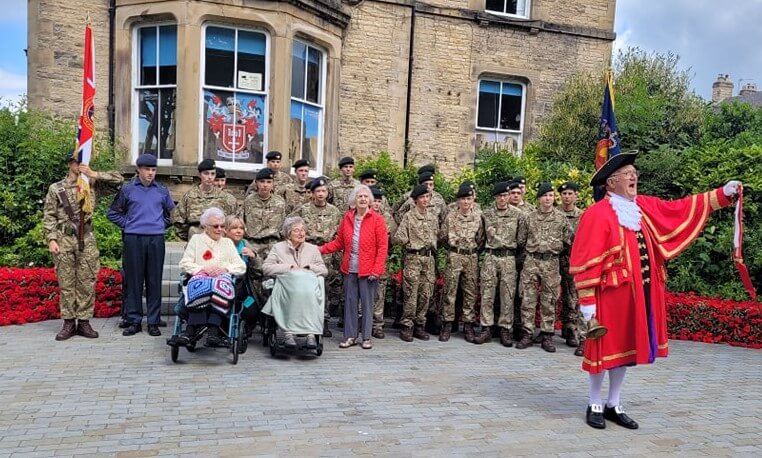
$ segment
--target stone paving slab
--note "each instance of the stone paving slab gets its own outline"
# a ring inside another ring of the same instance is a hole
[[[762,351],[671,340],[671,357],[650,366],[630,369],[623,397],[629,412],[642,426],[634,432],[612,425],[600,432],[583,424],[588,389],[579,359],[557,338],[558,352],[550,355],[535,347],[521,351],[494,343],[478,346],[465,343],[459,333],[447,344],[438,341],[402,343],[393,330],[371,350],[338,348],[339,337],[328,339],[322,358],[289,354],[273,358],[257,339],[234,367],[226,350],[199,349],[194,355],[181,350],[179,364],[171,363],[165,336],[153,338],[144,333],[128,338],[120,335],[116,318],[92,320],[102,337],[93,341],[78,337],[62,343],[53,339],[61,323],[56,321],[0,328],[0,457],[11,456],[321,456],[375,455],[390,456],[512,456],[551,455],[569,457],[618,456],[762,456]]]

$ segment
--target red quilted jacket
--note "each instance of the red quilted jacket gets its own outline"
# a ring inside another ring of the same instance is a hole
[[[359,247],[358,277],[366,277],[372,275],[379,277],[385,273],[385,263],[387,258],[388,242],[388,232],[383,216],[369,208],[361,223]],[[349,274],[349,262],[351,251],[354,226],[355,209],[349,209],[342,219],[336,237],[330,242],[319,247],[321,254],[328,254],[343,250],[341,273]]]

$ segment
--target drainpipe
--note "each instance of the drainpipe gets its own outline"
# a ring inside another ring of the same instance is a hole
[[[411,9],[410,32],[409,45],[407,81],[406,102],[405,123],[404,144],[403,167],[406,167],[408,163],[409,141],[410,125],[410,113],[412,90],[412,82],[414,58],[414,44],[416,16],[416,1],[412,1]]]
[[[108,50],[109,61],[108,68],[108,104],[107,109],[109,145],[113,148],[115,140],[115,94],[114,85],[115,77],[114,73],[115,63],[115,20],[116,0],[109,0],[109,5],[108,10],[109,20],[108,31],[109,35]]]

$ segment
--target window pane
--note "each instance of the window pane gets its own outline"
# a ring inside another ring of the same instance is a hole
[[[506,11],[504,12],[511,14],[516,14],[518,13],[517,8],[517,3],[522,3],[522,4],[526,1],[524,0],[507,0],[506,3]],[[522,10],[523,10],[523,6],[522,5]],[[523,15],[523,11],[522,12]]]
[[[265,35],[260,33],[245,31],[238,31],[238,76],[237,87],[241,89],[263,91],[264,87],[265,63],[266,41]]]
[[[502,100],[500,118],[500,129],[516,130],[520,129],[522,98],[519,96],[508,95],[502,94]]]
[[[499,101],[500,83],[488,81],[481,81],[479,91],[478,109],[477,126],[488,128],[496,128],[499,105]]]
[[[176,26],[171,25],[159,27],[159,84],[165,85],[168,84],[176,84],[177,50],[177,39]]]
[[[206,31],[205,70],[205,84],[224,87],[233,87],[234,57],[235,31],[230,29],[215,27],[207,27]]]
[[[159,114],[160,118],[159,159],[172,159],[173,153],[175,149],[176,128],[175,117],[175,111],[176,89],[162,89],[158,91],[160,95]]]
[[[500,12],[504,12],[505,2],[505,0],[487,0],[486,3],[486,10]]]
[[[140,85],[156,85],[156,70],[157,60],[156,51],[157,29],[154,27],[139,28],[140,54]]]
[[[292,64],[291,96],[300,99],[304,99],[305,69],[305,61],[307,49],[306,45],[297,41],[293,41]]]
[[[263,163],[264,127],[264,110],[266,99],[264,95],[256,95],[226,91],[204,90],[204,114],[203,157],[221,161],[254,164],[259,164]]]
[[[304,104],[292,100],[291,103],[290,118],[291,116],[289,130],[290,130],[289,153],[290,157],[297,158],[302,158],[302,140],[303,136],[302,119],[302,108]]]
[[[138,113],[138,154],[149,153],[156,155],[158,157],[157,150],[158,148],[157,135],[159,127],[159,120],[157,115],[159,99],[158,94],[158,90],[138,90],[138,97],[139,102]]]
[[[321,109],[307,105],[305,104],[303,114],[303,129],[302,138],[303,140],[301,158],[309,160],[311,164],[317,164],[317,157],[319,149],[320,139],[320,123]]]
[[[320,86],[322,53],[315,49],[309,48],[307,72],[307,84],[306,91],[307,89],[306,99],[309,101],[317,104],[321,103],[320,96]]]

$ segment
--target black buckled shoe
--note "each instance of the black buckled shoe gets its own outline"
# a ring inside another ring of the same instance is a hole
[[[638,423],[625,414],[624,410],[621,405],[613,407],[609,407],[608,405],[604,407],[603,416],[606,420],[612,421],[617,424],[625,428],[630,429],[638,429],[639,427]]]
[[[588,406],[586,413],[586,423],[590,426],[597,429],[604,429],[606,425],[603,412],[603,406],[598,404],[593,404]]]

